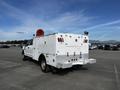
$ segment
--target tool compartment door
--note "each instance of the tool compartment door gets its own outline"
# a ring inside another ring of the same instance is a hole
[[[76,56],[80,56],[82,54],[83,55],[87,54],[86,55],[88,59],[88,48],[89,50],[88,43],[89,43],[88,36],[84,35],[72,34],[58,34],[56,38],[57,42],[56,40],[56,51],[57,55],[67,55],[65,56],[69,55]],[[63,42],[59,41],[58,42],[58,38],[63,38],[64,41]]]
[[[58,34],[56,39],[57,41],[56,42],[56,51],[58,52],[55,52],[59,55],[72,55],[77,54],[75,55],[80,54],[81,44],[81,36],[72,34]],[[59,39],[62,38],[63,38],[64,41],[62,42],[57,40]]]

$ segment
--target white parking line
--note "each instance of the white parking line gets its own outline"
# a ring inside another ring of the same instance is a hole
[[[120,90],[120,83],[119,79],[118,72],[116,64],[114,64],[115,77],[118,90]]]

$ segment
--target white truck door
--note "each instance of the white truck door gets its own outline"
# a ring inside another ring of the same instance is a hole
[[[33,45],[33,40],[31,40],[27,42],[28,47],[27,45],[25,48],[25,54],[30,57],[34,56],[32,55],[33,53],[33,47],[32,43]]]
[[[32,45],[28,45],[30,46],[25,47],[25,51],[26,55],[29,55],[27,56],[32,57],[33,50],[33,46]]]
[[[32,50],[33,54],[32,52],[33,58],[34,60],[38,60],[39,52],[38,54],[39,48],[39,38],[34,38],[33,41],[33,49]]]

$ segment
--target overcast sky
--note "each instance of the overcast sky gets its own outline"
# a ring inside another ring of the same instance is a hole
[[[46,34],[57,32],[61,32],[78,33],[82,33],[87,30],[90,34],[90,39],[101,40],[120,40],[120,0],[0,0],[0,40],[4,40],[27,39],[32,38],[32,36],[38,28],[43,28]]]

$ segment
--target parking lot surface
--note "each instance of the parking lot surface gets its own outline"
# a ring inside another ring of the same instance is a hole
[[[15,47],[10,47],[12,48],[4,49],[0,48],[0,90],[120,90],[120,51],[113,51],[95,50],[91,50],[90,53],[90,58],[94,58],[97,59],[97,63],[95,64],[90,65],[86,65],[81,68],[71,68],[59,71],[58,73],[54,74],[50,72],[48,73],[43,73],[37,63],[30,60],[28,61],[24,61],[22,60],[23,56],[21,54],[21,48]]]

